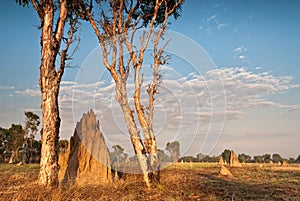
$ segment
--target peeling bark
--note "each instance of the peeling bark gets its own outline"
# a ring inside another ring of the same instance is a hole
[[[46,1],[42,3],[33,0],[32,3],[40,18],[42,31],[40,40],[41,42],[41,54],[40,77],[39,83],[42,96],[42,102],[41,106],[42,110],[42,121],[43,125],[42,136],[41,160],[40,161],[39,184],[49,187],[56,187],[58,184],[58,145],[60,121],[58,99],[60,83],[62,75],[64,70],[66,57],[61,55],[61,62],[59,70],[57,72],[56,69],[55,62],[59,51],[67,18],[67,0],[60,0],[59,5],[59,16],[54,27],[54,13],[56,9],[53,0]],[[66,52],[72,40],[69,39],[64,50]]]
[[[138,129],[134,119],[133,112],[130,108],[128,101],[127,93],[126,88],[126,81],[125,83],[124,81],[117,84],[116,85],[116,98],[120,105],[123,112],[124,117],[130,136],[131,141],[140,167],[145,181],[148,188],[149,186],[150,188],[150,183],[148,175],[148,165],[147,161],[146,150],[140,136],[140,133]]]

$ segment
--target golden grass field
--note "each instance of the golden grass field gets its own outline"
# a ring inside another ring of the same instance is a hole
[[[55,201],[72,200],[162,200],[170,201],[177,200],[186,200],[271,200],[296,201],[300,200],[300,164],[289,165],[285,167],[267,164],[243,164],[243,167],[239,168],[228,167],[233,176],[227,177],[219,175],[220,165],[213,163],[178,163],[170,166],[162,170],[161,175],[161,183],[154,186],[150,189],[146,188],[142,180],[140,175],[127,175],[120,181],[103,186],[72,186],[68,188],[60,188],[53,190],[49,189],[45,189],[37,185],[38,171],[39,165],[33,164],[20,166],[4,164],[0,164],[0,200],[51,200]]]

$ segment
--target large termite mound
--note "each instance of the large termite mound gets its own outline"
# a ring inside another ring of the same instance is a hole
[[[80,121],[77,124],[73,135],[70,140],[69,146],[67,152],[59,155],[59,182],[62,184],[66,184],[75,183],[79,185],[86,184],[102,184],[107,183],[111,181],[111,173],[109,152],[104,140],[104,138],[100,130],[99,123],[96,119],[96,116],[93,111],[84,114]]]
[[[241,163],[240,163],[238,158],[234,151],[232,150],[231,149],[230,158],[230,166],[235,167],[242,167]]]

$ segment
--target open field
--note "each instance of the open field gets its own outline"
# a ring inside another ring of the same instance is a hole
[[[44,189],[38,186],[36,182],[38,175],[38,165],[26,165],[20,166],[4,164],[0,165],[0,200],[94,200],[194,200],[300,200],[300,165],[290,165],[287,167],[281,167],[275,165],[244,164],[244,167],[238,168],[228,167],[233,176],[229,177],[219,176],[220,165],[210,163],[186,163],[184,164],[175,164],[163,170],[161,174],[161,183],[152,187],[151,189],[147,189],[144,184],[139,175],[126,175],[125,179],[109,185],[101,186],[73,186],[67,189],[60,188],[56,190]]]

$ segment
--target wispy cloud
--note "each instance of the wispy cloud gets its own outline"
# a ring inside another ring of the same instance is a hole
[[[245,45],[242,45],[237,47],[232,51],[234,52],[234,56],[233,57],[241,61],[246,61],[247,59],[246,53],[248,49],[247,49]]]
[[[234,52],[237,53],[243,53],[247,51],[247,47],[246,49],[245,45],[242,45],[234,49]]]
[[[12,90],[16,87],[13,86],[0,85],[0,90]]]
[[[234,68],[227,67],[227,68],[208,70],[204,75],[200,75],[193,73],[179,79],[174,80],[170,75],[164,78],[163,83],[160,87],[160,94],[156,95],[155,106],[155,110],[154,129],[159,138],[163,138],[163,141],[169,141],[185,136],[189,133],[196,133],[197,139],[204,139],[203,133],[211,128],[212,124],[233,121],[241,118],[247,114],[248,109],[272,107],[279,108],[286,108],[286,110],[291,111],[300,109],[299,105],[285,105],[267,98],[271,94],[280,94],[295,88],[299,88],[299,84],[293,84],[293,77],[289,76],[276,76],[269,72],[256,73],[240,67]],[[115,98],[114,85],[110,82],[101,81],[96,83],[86,84],[82,84],[74,82],[62,82],[59,100],[60,110],[62,122],[61,129],[61,134],[62,138],[68,138],[73,132],[76,121],[79,121],[82,114],[91,108],[95,110],[101,123],[102,130],[107,134],[106,137],[109,144],[115,144],[117,140],[124,141],[128,140],[128,132],[124,122],[122,112]],[[16,93],[31,96],[38,97],[40,94],[39,90],[27,89]],[[145,79],[142,92],[142,104],[147,108],[147,93],[146,91],[147,79]],[[134,88],[133,84],[127,84],[129,102],[133,109],[133,92]],[[172,67],[168,66],[163,69],[167,74],[171,75]],[[239,47],[234,51],[241,52],[246,47]]]
[[[206,19],[207,22],[216,21],[218,17],[218,16],[219,15],[215,14],[211,16]]]
[[[294,105],[288,106],[289,110],[288,108],[288,112],[292,112],[295,111],[300,110],[300,104],[296,104],[298,105]]]
[[[207,33],[209,33],[215,29],[216,30],[221,30],[230,24],[228,23],[223,21],[221,17],[217,14],[213,14],[213,15],[207,17],[199,27],[199,30],[203,30]]]
[[[40,91],[39,90],[31,89],[26,89],[22,91],[17,90],[19,91],[16,91],[16,94],[21,95],[36,97],[40,97],[41,95]]]
[[[228,23],[219,23],[221,24],[217,24],[217,29],[221,30],[222,29],[226,26],[228,26]]]

